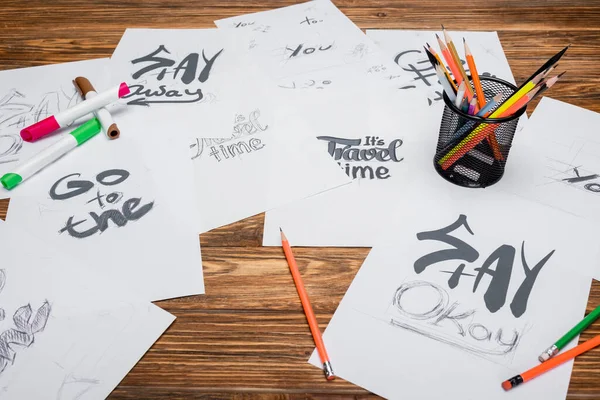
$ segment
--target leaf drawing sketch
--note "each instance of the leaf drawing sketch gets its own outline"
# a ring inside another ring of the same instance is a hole
[[[18,308],[13,315],[13,321],[15,328],[11,328],[6,330],[0,334],[0,375],[10,365],[14,363],[17,353],[20,348],[28,348],[33,345],[36,334],[44,330],[51,312],[51,307],[48,301],[45,301],[34,313],[30,304]],[[0,293],[6,282],[6,274],[5,270],[0,270]],[[1,315],[4,320],[6,310],[2,309]]]

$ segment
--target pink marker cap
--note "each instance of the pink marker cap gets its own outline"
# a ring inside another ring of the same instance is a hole
[[[125,82],[122,82],[119,87],[118,96],[120,98],[121,98],[129,94],[130,92],[130,90],[128,86]]]
[[[55,131],[60,128],[60,126],[53,115],[44,119],[21,130],[20,134],[23,140],[27,142],[33,142]]]

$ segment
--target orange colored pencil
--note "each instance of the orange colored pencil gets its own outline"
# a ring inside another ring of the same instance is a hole
[[[430,52],[435,58],[438,62],[441,68],[445,74],[451,86],[454,88],[455,92],[458,91],[458,87],[454,81],[450,76],[447,69],[441,59],[438,53],[426,42],[427,48]]]
[[[435,34],[443,56],[456,81],[457,86],[460,85],[463,80],[463,78],[458,68],[455,63],[453,58],[448,48],[437,34]]]
[[[465,53],[468,65],[470,70],[471,76],[475,89],[477,96],[477,100],[480,108],[484,107],[486,102],[484,93],[481,84],[475,62],[469,47],[464,38],[463,39],[465,49]]]
[[[459,71],[462,77],[467,83],[466,87],[467,89],[467,95],[468,101],[471,101],[474,95],[474,93],[467,76],[455,46],[450,36],[445,30],[444,26],[442,25],[443,32],[446,42],[446,44],[450,52],[453,57]]]
[[[328,380],[334,380],[335,376],[324,343],[311,305],[299,271],[290,245],[286,237],[281,228],[280,228],[282,244],[283,249],[298,293],[316,346],[320,358],[323,365],[324,374]]]
[[[600,345],[600,334],[592,339],[585,342],[578,346],[577,346],[570,350],[558,355],[543,363],[519,375],[517,375],[506,381],[502,382],[502,387],[507,391],[522,383],[526,382],[582,354]]]

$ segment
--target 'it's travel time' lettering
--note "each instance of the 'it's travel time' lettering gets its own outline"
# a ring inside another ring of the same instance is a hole
[[[375,136],[365,136],[364,139],[349,139],[326,136],[320,136],[316,139],[327,141],[329,154],[335,159],[349,177],[353,179],[387,179],[391,176],[389,168],[384,165],[360,165],[356,163],[372,163],[399,162],[403,161],[403,157],[399,156],[398,152],[403,143],[402,139],[395,139],[386,144],[385,140]]]

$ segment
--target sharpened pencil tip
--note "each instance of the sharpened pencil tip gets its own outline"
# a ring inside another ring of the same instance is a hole
[[[441,24],[442,30],[445,30],[445,28],[443,24]]]
[[[436,32],[435,34],[436,37],[439,41],[440,38],[438,34]]]
[[[283,232],[281,227],[279,227],[280,232]]]
[[[557,78],[558,79],[562,77],[567,71],[564,71],[558,75]]]
[[[466,40],[463,36],[463,43],[466,43]]]

